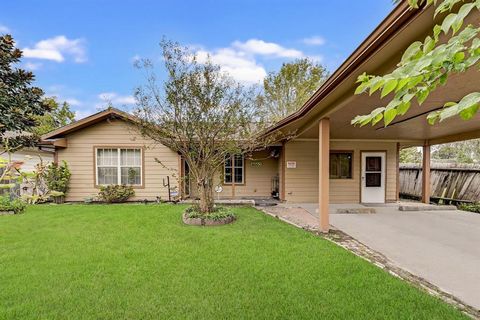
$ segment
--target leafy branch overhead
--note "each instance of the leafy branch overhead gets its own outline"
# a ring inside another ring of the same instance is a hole
[[[352,124],[363,126],[367,124],[376,125],[382,118],[386,127],[398,116],[404,115],[415,101],[421,106],[432,92],[440,85],[446,85],[449,75],[456,73],[461,73],[472,67],[478,66],[480,58],[480,40],[478,36],[480,32],[480,26],[470,24],[464,25],[465,18],[474,10],[480,10],[480,0],[473,1],[466,3],[462,0],[426,0],[426,4],[435,6],[435,15],[450,13],[446,15],[441,24],[434,27],[432,35],[425,38],[423,42],[419,41],[412,43],[405,51],[396,69],[392,72],[383,76],[378,76],[363,74],[358,78],[359,85],[354,94],[367,93],[371,95],[379,91],[381,98],[392,95],[391,101],[384,107],[379,107],[373,110],[370,114],[357,116],[352,120]],[[478,111],[480,104],[480,92],[472,92],[457,102],[450,102],[446,104],[439,110],[433,111],[426,117],[431,125],[457,115],[466,120],[471,119]],[[425,0],[408,0],[409,5],[413,8],[418,8]],[[447,41],[441,39],[442,33],[447,37]],[[454,7],[459,9],[453,12]]]

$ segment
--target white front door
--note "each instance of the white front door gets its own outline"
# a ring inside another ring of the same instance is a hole
[[[361,189],[361,203],[385,203],[385,176],[386,152],[362,152]]]

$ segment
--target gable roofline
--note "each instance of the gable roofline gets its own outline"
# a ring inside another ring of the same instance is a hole
[[[266,130],[263,134],[268,134],[280,129],[289,124],[305,116],[324,98],[330,93],[365,62],[392,37],[401,29],[408,24],[426,8],[425,3],[418,9],[413,9],[409,6],[407,1],[402,0],[392,11],[372,32],[335,71],[319,88],[303,105],[300,109],[279,121]]]
[[[72,123],[59,128],[43,135],[40,139],[44,142],[47,142],[48,140],[55,139],[82,129],[107,119],[111,119],[115,118],[133,122],[137,121],[136,117],[128,113],[115,108],[109,108],[104,110],[76,121]]]

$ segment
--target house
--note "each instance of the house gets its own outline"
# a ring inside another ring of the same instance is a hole
[[[51,143],[55,148],[55,161],[65,161],[69,164],[72,175],[67,201],[81,201],[98,193],[99,186],[110,184],[128,184],[134,186],[135,194],[134,201],[164,199],[168,199],[169,195],[167,184],[167,177],[170,184],[170,193],[179,193],[179,176],[188,176],[188,166],[177,153],[164,146],[145,139],[137,132],[133,123],[134,119],[132,115],[113,108],[110,108],[53,131],[43,136],[43,141]],[[278,182],[279,148],[273,146],[267,150],[256,152],[251,159],[238,156],[231,160],[227,159],[225,167],[224,182],[216,181],[215,183],[222,186],[222,192],[216,195],[220,198],[232,198],[245,197],[268,198],[272,196],[272,183]],[[195,184],[186,178],[180,193],[182,197],[195,197]]]
[[[388,99],[380,99],[379,95],[355,95],[356,79],[361,73],[382,74],[393,69],[410,43],[425,38],[441,17],[432,22],[434,8],[428,5],[416,10],[410,9],[406,1],[402,1],[299,110],[271,127],[268,131],[296,132],[295,138],[273,145],[267,150],[253,154],[250,160],[237,155],[225,161],[223,181],[216,181],[223,191],[217,193],[217,198],[240,198],[269,197],[277,192],[281,200],[292,203],[299,202],[318,203],[322,231],[329,229],[329,203],[384,203],[397,201],[399,193],[399,151],[402,147],[422,146],[424,151],[423,190],[423,202],[429,202],[430,193],[429,170],[431,145],[480,137],[480,116],[467,122],[457,118],[452,118],[434,126],[428,125],[426,119],[428,112],[439,108],[449,101],[457,101],[463,96],[480,88],[480,78],[476,69],[451,76],[446,85],[437,89],[421,107],[414,104],[406,115],[399,117],[386,128],[381,124],[359,128],[349,124],[356,115],[369,113],[374,108],[387,105]],[[135,200],[165,198],[169,196],[163,180],[174,175],[188,176],[188,168],[179,155],[165,147],[145,140],[133,130],[130,115],[114,109],[108,109],[49,133],[42,138],[54,144],[56,161],[66,160],[71,167],[72,175],[68,201],[81,201],[84,197],[97,193],[99,184],[124,183],[131,177],[136,189]],[[170,179],[172,188],[179,190],[182,197],[195,196],[194,183],[188,181],[180,186],[175,179]],[[479,14],[475,11],[466,18],[466,23],[479,24]],[[160,166],[154,158],[160,159],[165,166]]]

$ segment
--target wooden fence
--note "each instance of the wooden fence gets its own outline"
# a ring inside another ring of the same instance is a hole
[[[461,202],[480,202],[480,166],[476,165],[463,165],[441,164],[436,164],[431,166],[431,187],[432,199],[437,200],[441,199],[454,200]],[[400,196],[421,197],[422,183],[422,171],[421,166],[415,165],[400,165]]]

